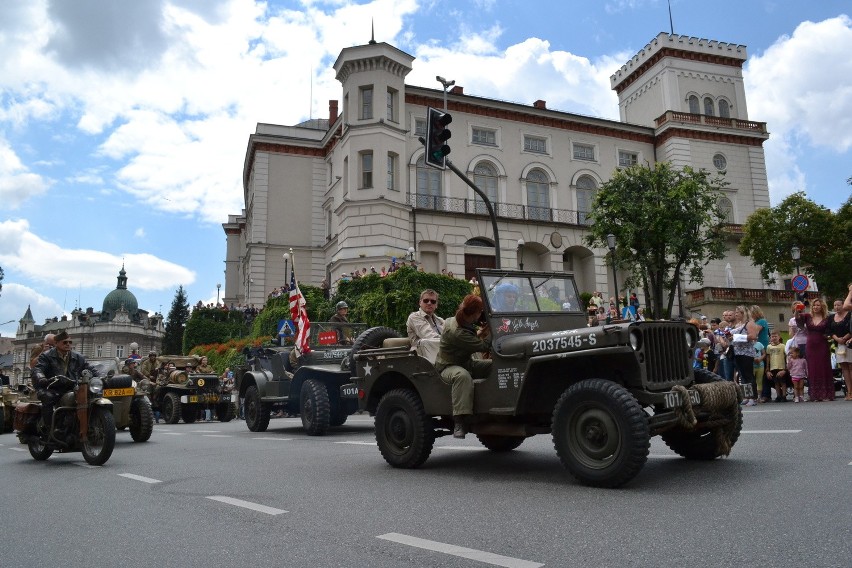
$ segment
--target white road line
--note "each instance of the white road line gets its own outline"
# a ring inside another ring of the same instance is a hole
[[[378,538],[410,546],[443,553],[506,568],[540,568],[545,564],[495,554],[468,548],[422,539],[397,533],[389,533],[377,536]]]
[[[91,469],[95,468],[99,468],[102,466],[91,465],[87,463],[78,462],[74,462],[74,464],[80,467],[88,468]]]
[[[803,430],[797,430],[742,430],[740,434],[788,434],[799,433]]]
[[[287,511],[250,502],[225,496],[208,496],[206,498],[228,504],[272,515],[278,515],[283,513],[287,513]]]
[[[157,479],[151,478],[129,473],[120,473],[119,476],[134,480],[135,480],[150,484],[161,483],[162,481]]]
[[[12,448],[8,448],[13,451],[24,452],[29,451],[23,448],[13,447]]]
[[[259,440],[266,440],[285,441],[290,441],[294,439],[292,438],[282,438],[272,437],[266,436],[268,437],[254,437],[250,439]]]
[[[175,436],[185,435],[185,433],[183,432],[162,432],[162,434],[167,435],[177,435]]]
[[[233,437],[232,435],[216,434],[203,434],[203,437],[225,438],[229,438]]]
[[[780,409],[776,409],[772,410],[743,410],[743,413],[765,413],[778,412],[782,412],[782,410]]]
[[[681,456],[674,454],[649,454],[648,457],[650,459],[666,459],[681,458]]]
[[[482,451],[487,449],[483,447],[469,446],[434,446],[434,449],[439,450],[450,450],[473,451]]]
[[[353,441],[338,441],[333,443],[338,444],[357,445],[376,446],[375,442]]]
[[[217,433],[222,431],[216,430],[193,430],[190,432],[197,433]]]

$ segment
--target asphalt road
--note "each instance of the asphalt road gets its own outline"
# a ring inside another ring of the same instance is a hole
[[[440,438],[429,460],[419,470],[397,470],[386,465],[374,443],[371,417],[356,416],[324,438],[304,435],[298,419],[273,419],[267,433],[250,433],[243,422],[157,425],[149,443],[133,444],[128,433],[119,433],[116,451],[104,467],[88,467],[80,454],[55,454],[45,462],[35,462],[12,434],[0,434],[0,469],[4,483],[0,498],[4,521],[0,543],[0,567],[226,567],[247,566],[386,567],[686,567],[696,566],[852,567],[852,403],[838,401],[830,403],[768,404],[745,410],[744,432],[729,458],[708,462],[689,462],[676,456],[656,437],[646,467],[627,487],[613,491],[580,486],[565,473],[547,436],[533,437],[509,454],[493,454],[480,446],[473,435],[464,440]]]

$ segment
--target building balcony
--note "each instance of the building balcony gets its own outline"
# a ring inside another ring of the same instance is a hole
[[[758,122],[742,120],[734,118],[725,118],[700,114],[688,113],[669,110],[655,120],[655,124],[658,128],[667,123],[681,123],[708,126],[729,128],[739,130],[743,130],[763,134],[768,134],[765,122]]]
[[[777,325],[779,330],[787,332],[787,323],[792,314],[790,310],[792,303],[795,299],[795,292],[788,290],[754,289],[714,287],[705,287],[685,292],[685,308],[694,314],[699,313],[708,317],[720,317],[724,311],[732,309],[738,305],[758,305],[763,311],[767,320],[773,328]],[[809,301],[820,297],[819,292],[808,291],[804,294]]]
[[[506,203],[494,202],[492,205],[498,218],[580,226],[589,226],[593,223],[586,212]],[[425,194],[409,194],[407,200],[408,205],[418,210],[463,215],[477,215],[488,216],[488,211],[483,201],[477,199],[455,198],[436,196]]]

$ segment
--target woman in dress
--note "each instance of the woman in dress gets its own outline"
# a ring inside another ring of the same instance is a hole
[[[811,302],[810,313],[801,312],[796,317],[796,325],[800,328],[807,329],[806,356],[808,371],[808,389],[809,401],[815,401],[834,400],[834,385],[831,365],[829,343],[827,339],[829,319],[827,315],[824,302],[820,299],[816,299]]]
[[[835,354],[837,363],[841,371],[842,376],[846,385],[846,390],[847,394],[844,400],[852,400],[852,357],[849,351],[847,344],[852,338],[852,334],[850,331],[850,320],[852,313],[844,308],[844,302],[841,300],[835,300],[834,305],[834,312],[833,316],[829,317],[828,333],[835,346]]]
[[[732,342],[735,356],[734,360],[735,366],[739,374],[739,381],[741,385],[751,384],[753,397],[744,399],[745,406],[756,406],[755,397],[758,393],[754,375],[754,370],[753,366],[756,355],[754,345],[760,330],[748,316],[749,312],[745,306],[737,306],[734,312],[735,319],[732,329]]]

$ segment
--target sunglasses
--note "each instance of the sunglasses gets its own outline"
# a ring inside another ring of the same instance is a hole
[[[71,345],[74,342],[71,340],[64,340],[59,343]]]
[[[437,304],[438,301],[435,299],[431,299],[425,298],[420,301],[427,304]]]

